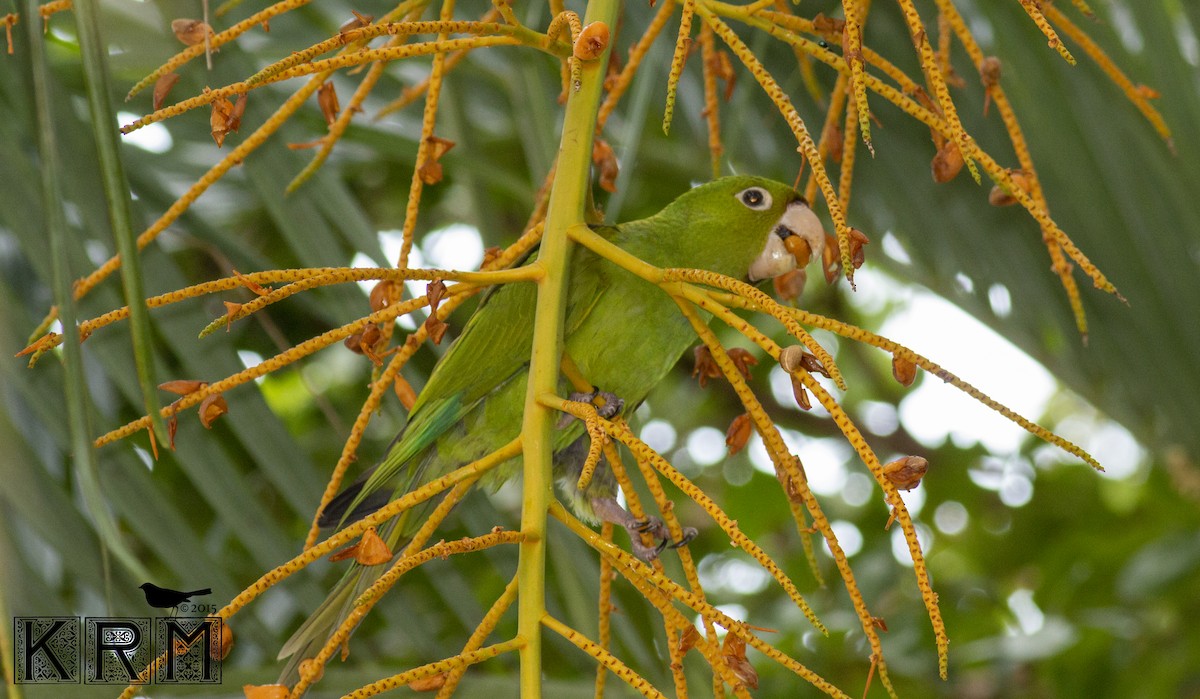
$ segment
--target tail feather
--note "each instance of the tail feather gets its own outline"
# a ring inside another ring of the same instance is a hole
[[[327,505],[318,519],[318,526],[322,528],[338,527],[355,522],[374,512],[388,503],[393,493],[385,489],[369,494],[364,498],[351,510],[351,506],[359,496],[365,481],[358,481],[349,486],[333,498]]]
[[[197,596],[202,596],[211,594],[212,590],[209,588],[204,588],[184,593],[186,597]]]

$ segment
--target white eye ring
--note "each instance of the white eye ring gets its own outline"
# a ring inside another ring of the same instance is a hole
[[[758,211],[768,210],[772,204],[772,197],[768,191],[760,187],[751,187],[741,191],[735,195],[738,201],[748,208]]]

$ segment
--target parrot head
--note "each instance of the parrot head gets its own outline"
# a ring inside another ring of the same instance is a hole
[[[653,219],[663,219],[654,228],[659,232],[662,261],[646,260],[666,266],[705,269],[755,283],[778,276],[821,256],[825,240],[824,228],[801,194],[786,184],[760,177],[730,175],[696,187],[679,197]]]

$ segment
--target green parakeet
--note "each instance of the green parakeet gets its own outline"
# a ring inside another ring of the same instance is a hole
[[[420,485],[489,454],[514,439],[521,432],[537,286],[521,282],[502,285],[485,298],[437,365],[410,412],[409,421],[382,461],[334,499],[322,515],[322,525],[333,526],[356,520]],[[652,217],[595,230],[614,244],[655,266],[704,269],[756,283],[791,270],[797,262],[783,240],[797,234],[807,242],[813,258],[820,259],[824,241],[823,227],[800,194],[788,185],[758,177],[732,176],[693,188]],[[696,340],[695,333],[668,294],[577,244],[571,252],[563,348],[585,378],[608,398],[609,411],[631,413]],[[554,468],[564,500],[579,517],[590,522],[609,520],[629,530],[635,554],[650,559],[663,548],[644,548],[637,533],[649,530],[667,542],[661,522],[638,522],[617,503],[615,479],[603,463],[584,492],[575,487],[588,443],[581,422],[572,420],[556,431]],[[285,645],[279,657],[295,656],[289,669],[315,653],[349,611],[355,597],[387,568],[352,566],[325,602]],[[420,525],[421,511],[408,511],[384,535],[393,549]],[[480,482],[493,488],[516,474],[522,462],[516,457],[489,472]],[[559,393],[565,396],[570,389],[564,378]]]

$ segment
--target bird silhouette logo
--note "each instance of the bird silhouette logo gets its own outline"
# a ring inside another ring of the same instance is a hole
[[[155,608],[172,609],[173,613],[177,611],[179,605],[190,600],[191,596],[202,596],[211,594],[211,588],[199,589],[185,592],[157,586],[148,581],[138,587],[143,591],[147,604]]]

